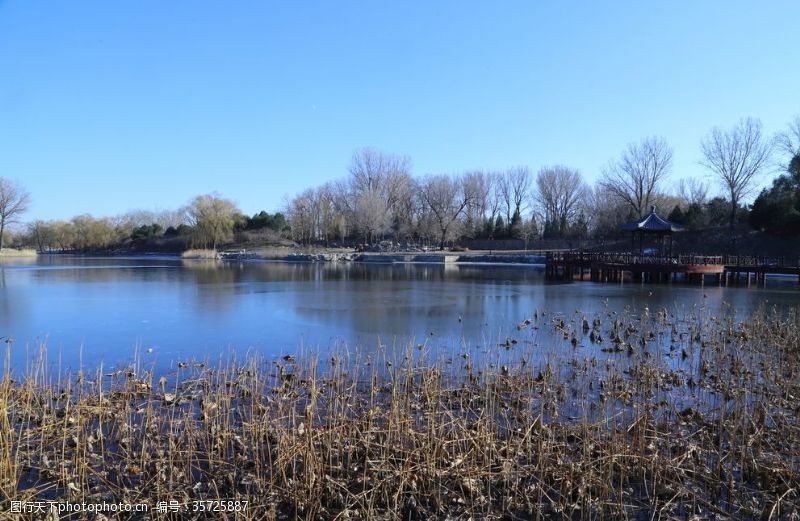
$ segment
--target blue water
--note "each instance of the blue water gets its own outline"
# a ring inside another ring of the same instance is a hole
[[[0,265],[0,337],[10,340],[10,359],[14,369],[23,369],[43,346],[50,362],[64,368],[125,365],[135,358],[166,368],[181,360],[219,357],[220,353],[254,352],[270,356],[304,350],[321,351],[340,346],[369,349],[378,345],[395,346],[424,343],[434,349],[454,352],[466,346],[493,345],[516,333],[515,325],[538,310],[573,315],[645,306],[675,310],[698,308],[719,310],[728,305],[742,316],[765,303],[782,307],[800,303],[800,290],[794,278],[770,278],[766,288],[723,288],[712,286],[570,283],[545,283],[543,267],[470,265],[454,266],[423,265],[309,264],[273,262],[220,263],[163,258],[86,258],[63,256],[41,256],[35,259],[3,259]]]

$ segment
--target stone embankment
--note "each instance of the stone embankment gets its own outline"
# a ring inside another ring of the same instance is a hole
[[[347,262],[355,260],[358,256],[358,254],[352,253],[320,253],[316,254],[298,253],[292,253],[279,260],[284,260],[290,262]]]
[[[489,263],[512,264],[544,264],[546,256],[538,254],[476,254],[474,255],[461,255],[458,259],[458,263]]]
[[[378,263],[416,263],[439,264],[464,264],[477,263],[484,264],[488,263],[497,264],[544,264],[544,256],[540,255],[518,254],[452,254],[448,253],[406,254],[394,253],[392,254],[363,254],[353,259],[359,262]]]
[[[358,253],[354,252],[340,253],[290,253],[286,255],[272,256],[263,256],[252,252],[240,251],[238,252],[224,252],[220,254],[223,259],[236,260],[273,260],[291,262],[358,262],[374,264],[411,263],[437,264],[448,265],[456,263],[462,264],[479,263],[506,264],[544,264],[544,256],[531,254],[471,254],[449,253]]]

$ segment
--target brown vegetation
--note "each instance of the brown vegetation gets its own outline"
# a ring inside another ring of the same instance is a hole
[[[34,249],[12,249],[4,248],[0,250],[0,257],[34,257],[38,254]]]
[[[515,336],[478,352],[468,349],[441,357],[426,345],[361,354],[342,351],[324,361],[299,355],[268,361],[251,358],[242,363],[180,363],[163,376],[137,365],[119,371],[50,378],[41,364],[18,382],[7,373],[0,389],[0,474],[4,512],[10,500],[109,501],[146,502],[219,498],[249,500],[248,512],[236,519],[514,519],[705,518],[788,519],[798,514],[800,424],[800,316],[796,309],[783,313],[761,311],[742,323],[695,309],[683,315],[645,308],[639,313],[605,313],[594,316],[535,314],[519,324]],[[546,357],[537,338],[557,343]]]
[[[186,259],[215,260],[220,258],[219,252],[214,249],[190,249],[183,252],[182,251],[181,258]]]

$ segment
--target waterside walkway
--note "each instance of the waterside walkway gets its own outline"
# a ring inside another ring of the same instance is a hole
[[[712,282],[726,286],[732,283],[763,284],[769,274],[797,275],[800,283],[800,259],[755,257],[747,256],[708,256],[700,255],[646,256],[628,253],[550,252],[545,257],[546,277],[550,280],[608,282],[639,281],[658,283],[681,281],[700,283]]]

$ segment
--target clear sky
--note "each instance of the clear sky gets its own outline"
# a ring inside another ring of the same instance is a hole
[[[102,217],[135,209],[169,209],[181,206],[193,196],[215,190],[236,201],[246,213],[280,210],[284,196],[346,174],[351,154],[363,145],[411,156],[415,175],[527,164],[534,170],[546,164],[561,163],[579,168],[589,181],[630,142],[652,134],[664,136],[675,149],[674,179],[705,174],[698,162],[700,139],[715,125],[729,127],[742,117],[757,116],[771,135],[800,111],[800,1],[570,2],[420,2],[112,1],[72,1],[0,0],[0,176],[17,179],[30,190],[34,202],[27,218],[67,218],[85,211]]]

